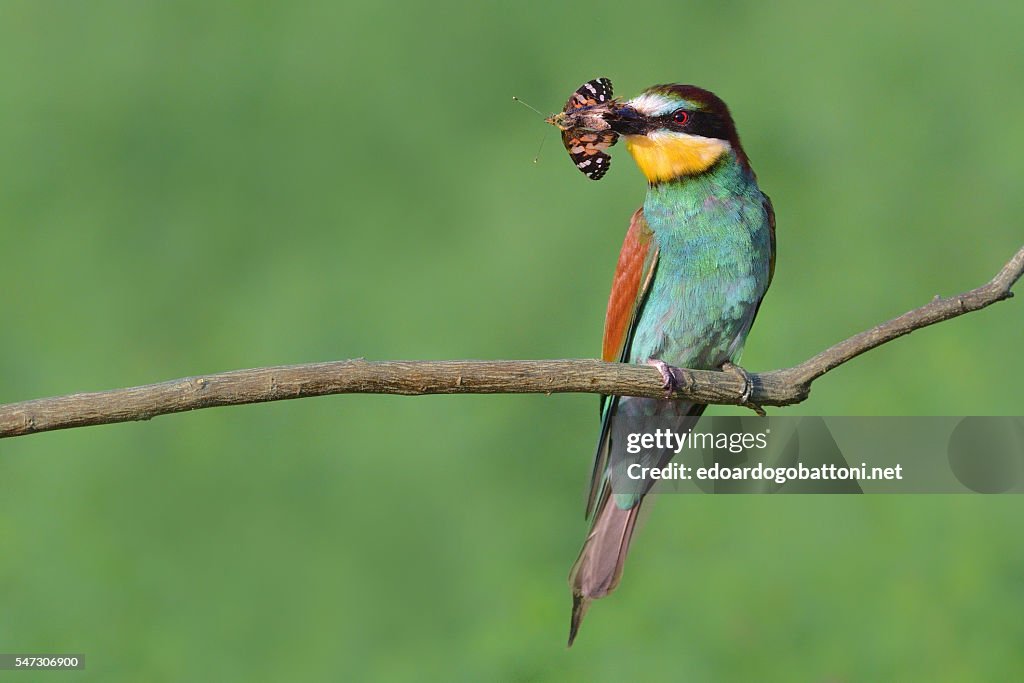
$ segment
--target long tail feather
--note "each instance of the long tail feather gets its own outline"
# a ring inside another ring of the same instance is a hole
[[[618,585],[639,512],[640,503],[629,509],[619,509],[611,495],[606,495],[579,556],[570,573],[569,581],[573,596],[573,605],[568,645],[572,645],[591,600],[607,596]]]
[[[609,468],[623,466],[622,458],[633,458],[621,450],[615,451],[608,440],[611,436],[610,423],[613,414],[636,418],[640,416],[675,418],[675,431],[682,434],[693,427],[707,406],[683,401],[660,401],[627,397],[618,400],[606,413],[602,428],[588,508],[597,500],[598,511],[594,516],[590,532],[570,573],[569,581],[573,596],[573,605],[569,641],[570,647],[578,633],[583,618],[591,601],[608,595],[615,589],[621,578],[625,560],[647,489],[630,492],[626,500],[638,494],[639,499],[628,509],[620,508],[616,503],[608,475]],[[671,461],[674,453],[666,448],[657,458],[655,463],[659,468]]]

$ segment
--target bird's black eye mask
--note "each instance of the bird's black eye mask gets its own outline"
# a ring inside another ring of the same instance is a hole
[[[603,116],[615,132],[626,135],[643,135],[660,130],[675,131],[715,139],[730,140],[729,126],[724,119],[714,112],[681,108],[667,114],[655,117],[647,117],[627,106],[613,109]]]
[[[700,110],[679,109],[666,115],[649,119],[651,131],[659,129],[677,131],[709,138],[728,140],[729,135],[728,127],[721,117],[712,112]]]

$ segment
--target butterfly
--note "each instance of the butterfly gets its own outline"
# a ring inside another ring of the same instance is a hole
[[[603,177],[610,167],[611,159],[605,151],[616,143],[619,136],[610,127],[604,116],[614,112],[619,105],[613,98],[612,82],[606,78],[598,78],[585,83],[574,92],[561,112],[548,118],[547,122],[561,129],[563,143],[576,167],[590,179],[597,180]]]

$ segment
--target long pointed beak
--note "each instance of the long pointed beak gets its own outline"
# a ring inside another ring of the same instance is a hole
[[[647,129],[647,123],[645,118],[642,114],[632,107],[627,104],[616,108],[612,114],[606,116],[605,119],[609,124],[612,130],[619,134],[628,135],[640,135],[645,133]]]

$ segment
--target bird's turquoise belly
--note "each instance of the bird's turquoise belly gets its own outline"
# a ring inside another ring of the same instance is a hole
[[[681,183],[650,187],[643,211],[658,244],[659,258],[654,278],[639,318],[630,349],[630,361],[641,362],[654,358],[676,366],[709,369],[717,368],[726,361],[737,361],[758,305],[768,286],[771,254],[769,219],[762,194],[750,175],[734,164],[721,168],[719,178],[704,177]]]
[[[729,253],[729,239],[725,243],[685,250],[681,254],[664,257],[638,322],[630,352],[631,361],[640,363],[655,357],[675,366],[711,369],[719,367],[724,362],[738,359],[755,310],[767,285],[766,259],[737,257],[735,252]],[[739,252],[750,254],[750,242]],[[683,263],[671,263],[668,259],[678,259]]]

